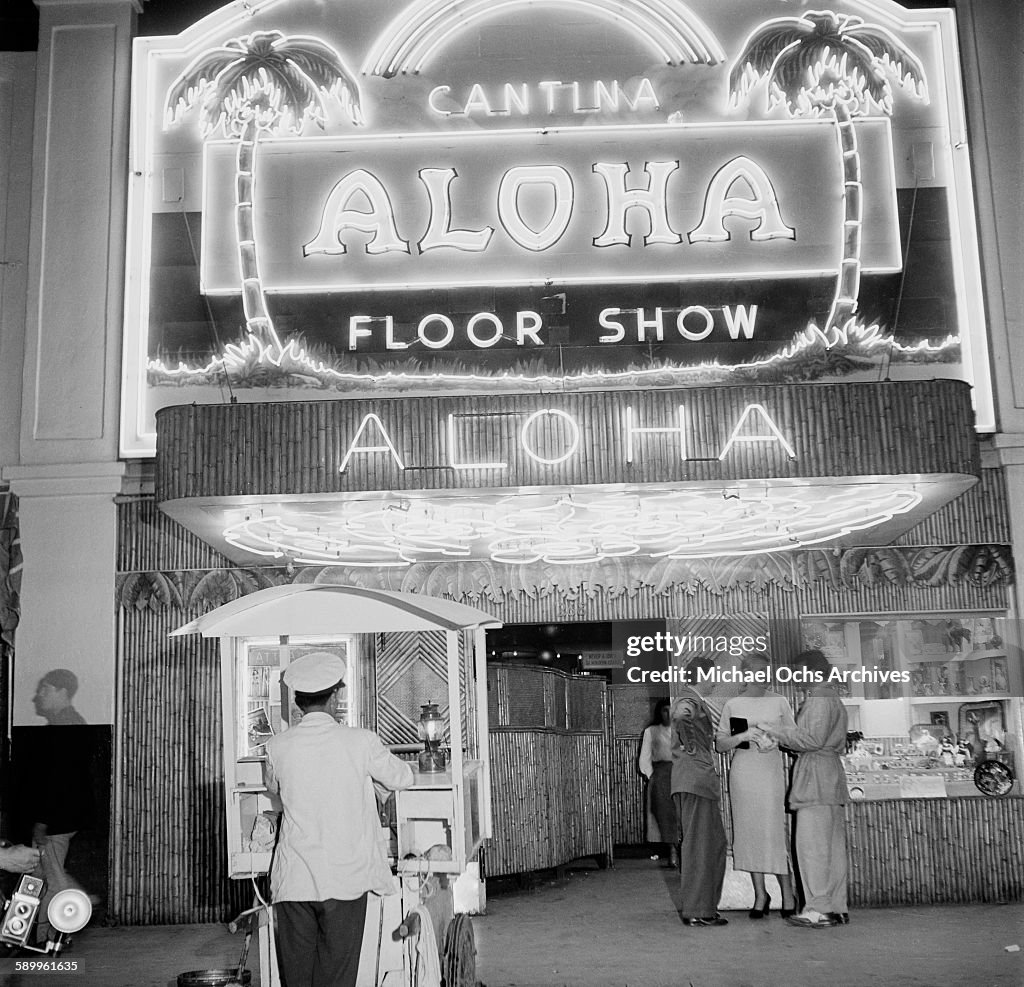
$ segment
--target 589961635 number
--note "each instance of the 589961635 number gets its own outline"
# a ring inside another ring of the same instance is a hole
[[[66,973],[78,972],[80,963],[76,960],[39,959],[41,960],[14,960],[15,973],[53,973],[57,972]]]

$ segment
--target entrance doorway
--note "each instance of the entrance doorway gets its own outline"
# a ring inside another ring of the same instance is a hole
[[[627,682],[626,637],[665,631],[665,621],[621,621],[511,624],[487,632],[488,690],[495,839],[488,857],[488,875],[496,876],[560,866],[580,857],[593,856],[604,862],[612,858],[617,847],[628,853],[645,844],[644,787],[637,763],[643,729],[651,722],[657,700],[668,697],[668,686]]]

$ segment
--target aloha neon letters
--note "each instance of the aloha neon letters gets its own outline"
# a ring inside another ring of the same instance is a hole
[[[495,209],[498,222],[514,245],[529,251],[543,252],[557,244],[567,232],[577,200],[576,181],[566,168],[558,165],[520,165],[505,170],[497,185]],[[331,190],[322,209],[318,232],[302,249],[304,254],[346,254],[351,233],[369,234],[370,239],[361,246],[367,254],[410,253],[410,243],[398,235],[392,195],[378,177],[363,168],[344,175]],[[702,222],[686,234],[690,244],[730,240],[724,221],[733,216],[750,223],[750,240],[796,239],[796,230],[783,221],[776,192],[768,173],[749,158],[740,157],[719,168],[705,193]],[[598,248],[632,244],[633,236],[626,229],[633,210],[643,213],[651,230],[641,238],[644,245],[682,243],[682,233],[672,228],[669,212],[669,178],[681,168],[679,160],[646,162],[638,176],[623,163],[595,162],[591,169],[604,185],[605,230],[591,242]],[[487,251],[496,229],[492,226],[474,230],[451,230],[452,188],[458,173],[454,168],[427,168],[418,173],[427,198],[428,226],[417,247],[420,251],[445,247],[471,253]],[[534,219],[529,219],[522,200],[541,198],[544,202],[533,209]]]
[[[579,453],[583,429],[571,414],[559,408],[544,408],[532,412],[450,413],[445,423],[446,457],[442,464],[408,463],[414,467],[446,467],[457,470],[508,470],[513,444],[527,461],[540,466],[556,467]],[[766,407],[756,402],[745,406],[720,449],[705,450],[700,439],[700,423],[691,421],[686,405],[678,405],[676,423],[670,426],[644,426],[632,405],[623,409],[620,428],[625,463],[631,464],[641,459],[646,449],[648,455],[664,455],[684,461],[713,458],[725,460],[738,444],[773,446],[790,461],[798,458],[793,446]],[[356,457],[386,455],[398,471],[407,468],[391,433],[378,414],[365,414],[348,445],[338,471],[344,473]],[[496,436],[491,426],[497,418],[513,423],[502,436]]]
[[[265,287],[268,292],[371,291],[446,287],[673,282],[720,279],[722,270],[737,278],[832,276],[838,259],[835,238],[825,235],[843,221],[843,188],[831,127],[823,120],[766,123],[592,126],[504,131],[501,141],[506,153],[496,160],[488,133],[269,139],[261,142],[254,210]],[[207,294],[238,292],[231,202],[213,191],[231,187],[235,158],[229,142],[207,142],[201,285]],[[864,270],[889,273],[901,267],[894,193],[871,198],[873,239],[865,245]],[[857,124],[862,164],[871,182],[884,189],[893,163],[888,121],[866,120]],[[801,179],[811,158],[822,180],[809,186]]]

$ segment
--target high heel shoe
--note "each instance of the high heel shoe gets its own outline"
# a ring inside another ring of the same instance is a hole
[[[793,916],[797,914],[797,910],[796,907],[790,908],[788,909],[784,907],[780,909],[780,917],[786,919]]]
[[[748,914],[750,919],[762,919],[768,914],[770,907],[771,899],[771,895],[765,895],[765,903],[763,907],[759,909],[755,907],[750,910]]]

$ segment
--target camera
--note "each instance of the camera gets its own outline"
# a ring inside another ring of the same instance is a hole
[[[14,946],[25,946],[37,916],[45,886],[43,879],[30,875],[23,875],[5,910],[0,927],[0,942]]]
[[[21,879],[15,892],[3,911],[0,923],[0,945],[25,948],[38,953],[57,955],[70,943],[69,935],[85,927],[92,915],[92,904],[86,893],[76,888],[66,889],[53,896],[47,908],[47,918],[53,931],[44,947],[29,945],[28,939],[36,920],[45,888],[45,882],[40,878],[25,874]]]

